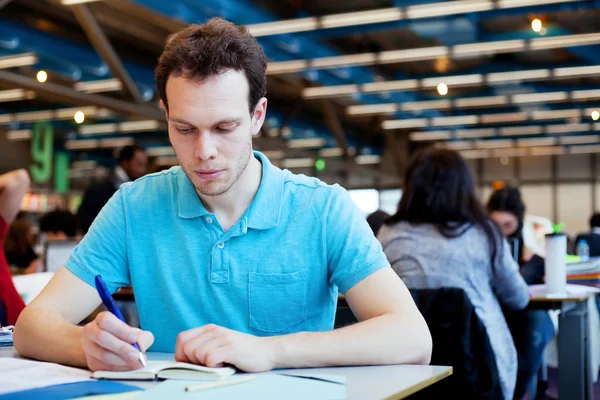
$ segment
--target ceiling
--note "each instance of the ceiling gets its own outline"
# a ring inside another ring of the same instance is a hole
[[[0,130],[12,140],[25,140],[35,121],[51,120],[59,146],[66,146],[73,160],[110,165],[115,148],[133,140],[148,148],[157,169],[174,163],[154,85],[153,68],[168,36],[189,23],[201,23],[216,15],[250,27],[269,58],[268,79],[269,113],[264,131],[254,143],[283,167],[315,174],[314,161],[323,157],[333,180],[346,182],[360,175],[373,183],[394,182],[412,149],[433,143],[460,150],[467,158],[597,152],[600,148],[600,121],[592,120],[592,112],[600,109],[600,0],[558,0],[473,0],[446,2],[363,0],[332,1],[283,0],[276,2],[261,0],[102,0],[69,5],[69,0],[0,0],[0,58],[0,81]],[[81,108],[87,116],[83,124],[76,124],[72,115]],[[47,71],[48,81],[40,84],[35,78],[39,70]],[[532,30],[532,21],[537,18],[543,23],[540,32]],[[439,83],[448,85],[447,96],[438,94]]]

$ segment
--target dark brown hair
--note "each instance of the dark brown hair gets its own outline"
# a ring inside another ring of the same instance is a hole
[[[168,111],[168,103],[166,93],[166,83],[170,76],[181,77],[193,81],[201,81],[209,77],[221,74],[230,69],[244,72],[249,84],[249,107],[251,114],[258,102],[266,93],[266,58],[263,50],[253,36],[249,33],[245,27],[235,25],[221,18],[213,18],[201,25],[191,25],[175,34],[167,44],[160,57],[155,72],[155,78],[159,95]]]
[[[12,253],[20,255],[27,253],[27,251],[31,246],[31,223],[25,218],[19,218],[12,223],[4,239],[4,249],[6,253]]]

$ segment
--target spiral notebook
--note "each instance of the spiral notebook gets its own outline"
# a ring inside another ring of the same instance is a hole
[[[118,372],[110,371],[97,371],[93,373],[92,377],[96,379],[125,380],[145,380],[168,379],[205,380],[220,380],[228,378],[237,371],[233,368],[228,367],[216,368],[211,368],[203,366],[180,362],[162,361],[149,361],[147,367],[138,370]]]

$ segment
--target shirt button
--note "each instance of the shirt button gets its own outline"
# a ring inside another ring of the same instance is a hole
[[[225,245],[223,242],[221,242],[218,244],[218,248],[220,249],[223,249]]]
[[[212,224],[213,221],[212,218],[208,217],[207,216],[206,221],[207,223]]]

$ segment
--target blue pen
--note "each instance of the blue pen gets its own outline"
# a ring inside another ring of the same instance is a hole
[[[103,303],[109,311],[122,321],[125,322],[124,318],[120,311],[114,302],[110,292],[107,287],[102,278],[101,275],[95,275],[95,285],[98,292],[101,298]],[[137,343],[134,343],[133,346],[138,352],[138,356],[141,363],[145,368],[147,364],[146,360],[142,352]]]

